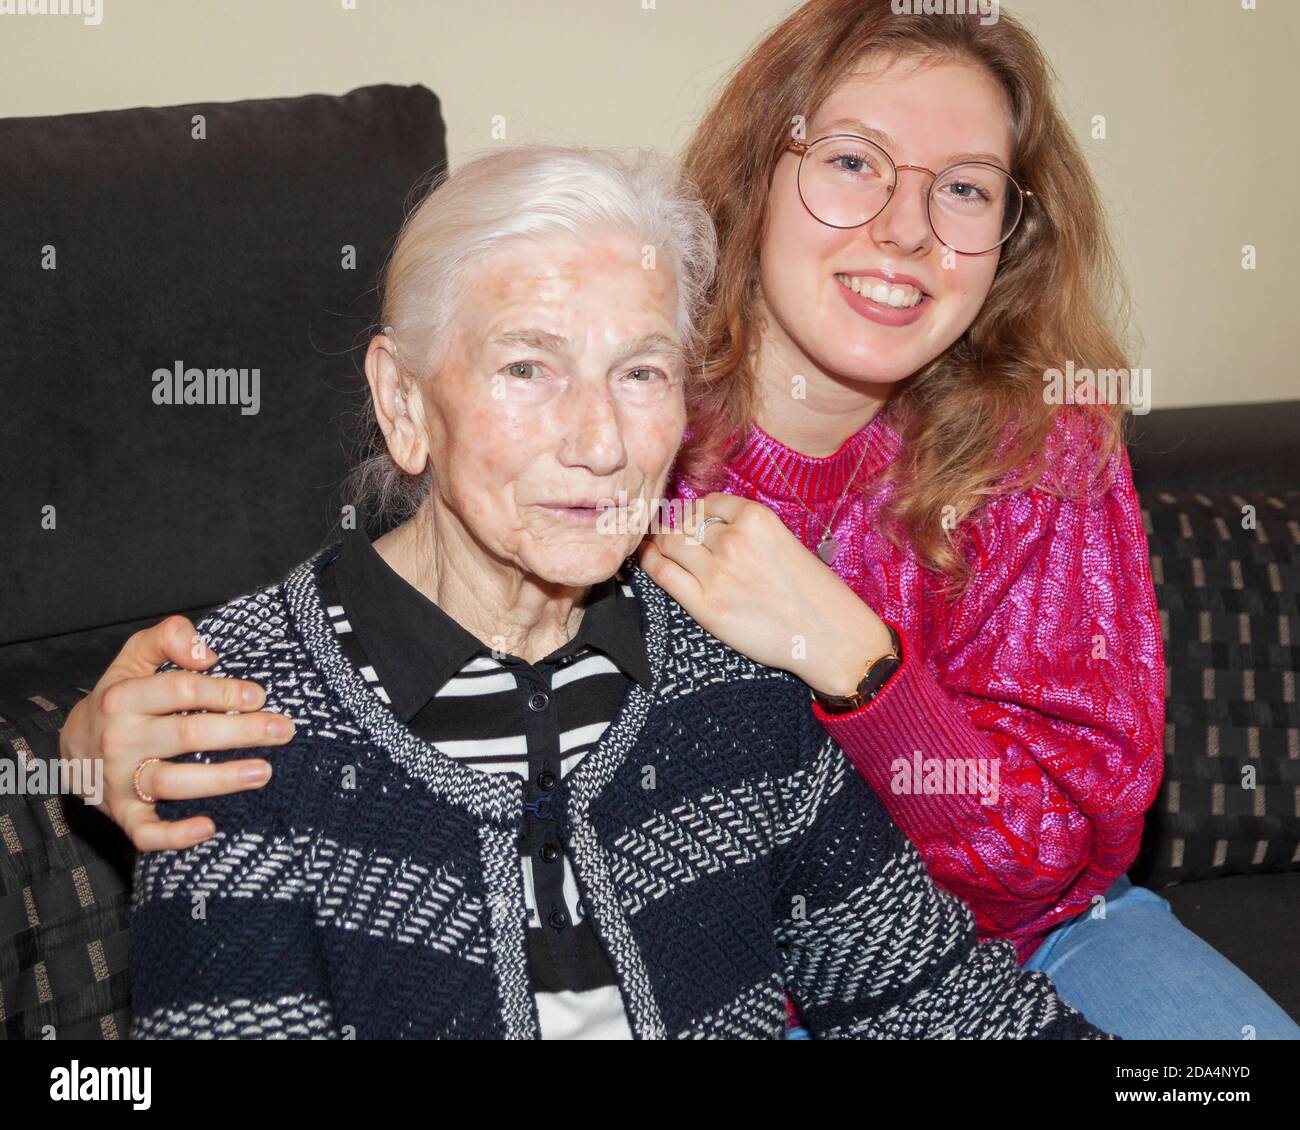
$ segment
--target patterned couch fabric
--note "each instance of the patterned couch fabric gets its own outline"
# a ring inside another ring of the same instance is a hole
[[[1294,869],[1300,862],[1300,709],[1297,705],[1296,674],[1300,661],[1300,491],[1251,491],[1211,496],[1156,490],[1141,493],[1165,641],[1167,676],[1164,782],[1147,824],[1142,850],[1131,874],[1135,881],[1157,888],[1191,880]]]
[[[29,784],[48,789],[52,779],[45,768],[58,760],[58,733],[69,707],[84,694],[78,688],[24,699],[0,698],[0,774],[7,785],[22,781],[21,787],[0,789],[0,1036],[24,1039],[125,1039],[129,1030],[129,888],[132,859],[129,841],[98,812],[74,796],[26,792]]]

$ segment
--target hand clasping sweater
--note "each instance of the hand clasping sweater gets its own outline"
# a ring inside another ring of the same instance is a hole
[[[629,560],[628,575],[641,606],[654,690],[634,684],[599,742],[572,772],[559,831],[638,1038],[783,1038],[788,988],[813,1034],[828,1037],[1098,1038],[1101,1034],[1058,998],[1045,975],[1019,970],[1006,943],[977,945],[970,911],[931,883],[920,858],[809,711],[806,688],[791,676],[755,665],[710,636]],[[290,714],[298,728],[290,745],[269,751],[275,774],[264,789],[195,802],[161,802],[161,817],[212,814],[218,833],[192,848],[141,856],[134,891],[132,972],[134,1036],[174,1038],[537,1038],[538,1020],[526,965],[526,911],[517,844],[523,813],[522,779],[459,764],[403,727],[344,656],[320,599],[317,572],[339,549],[333,545],[293,570],[283,582],[234,600],[205,618],[199,630],[220,658],[212,673],[254,679],[267,689],[267,708]],[[208,762],[248,756],[249,750],[189,755]]]

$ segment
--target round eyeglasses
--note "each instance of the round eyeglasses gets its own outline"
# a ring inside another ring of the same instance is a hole
[[[997,248],[1011,236],[1023,215],[1025,198],[1035,194],[1020,187],[1009,172],[990,162],[974,161],[952,165],[936,173],[919,165],[897,165],[882,147],[856,134],[829,135],[812,142],[790,142],[786,149],[799,155],[798,186],[803,205],[814,218],[833,228],[856,228],[868,223],[883,211],[897,187],[899,170],[912,169],[923,172],[933,178],[927,198],[927,217],[937,240],[961,254],[984,254]]]

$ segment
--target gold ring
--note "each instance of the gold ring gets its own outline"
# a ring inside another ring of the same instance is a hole
[[[156,803],[156,798],[143,792],[140,785],[140,774],[147,765],[160,761],[159,757],[151,757],[141,761],[134,770],[132,776],[132,787],[138,799],[145,803],[150,804]]]

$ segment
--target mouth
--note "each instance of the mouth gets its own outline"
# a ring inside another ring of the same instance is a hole
[[[863,272],[859,273],[839,273],[834,276],[837,282],[854,293],[880,306],[892,309],[911,309],[930,297],[916,279],[883,272]]]
[[[617,509],[616,504],[611,500],[580,499],[580,500],[539,503],[539,507],[558,517],[580,524],[594,524],[603,513]]]
[[[924,316],[935,300],[913,277],[880,270],[835,273],[836,288],[850,308],[860,316],[880,325],[898,327],[910,325]]]

